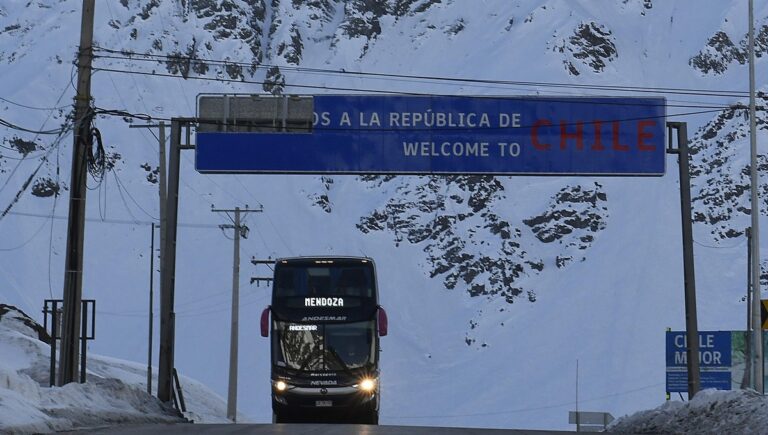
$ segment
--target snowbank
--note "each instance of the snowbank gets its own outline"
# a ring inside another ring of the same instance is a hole
[[[765,434],[768,428],[768,399],[751,390],[722,391],[714,390],[705,390],[698,393],[690,402],[669,401],[653,410],[642,411],[616,420],[608,429],[609,432],[626,433],[685,434]]]
[[[138,364],[99,356],[89,356],[87,377],[88,382],[84,384],[69,384],[63,387],[49,387],[50,339],[41,326],[21,311],[11,306],[0,304],[0,433],[40,433],[111,424],[143,423],[154,422],[175,423],[185,421],[180,413],[146,393],[146,368]],[[226,408],[223,400],[199,383],[183,377],[181,381],[188,407],[191,411],[187,417],[192,420],[202,422],[225,422]]]

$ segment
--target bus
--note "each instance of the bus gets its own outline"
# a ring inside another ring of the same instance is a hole
[[[263,312],[261,318],[261,336],[271,338],[271,392],[274,423],[336,418],[350,419],[355,423],[378,424],[380,401],[379,368],[380,337],[387,335],[388,324],[385,310],[379,305],[375,265],[371,258],[351,257],[299,257],[279,259],[275,261],[271,304]]]

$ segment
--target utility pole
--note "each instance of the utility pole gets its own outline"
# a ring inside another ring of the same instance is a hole
[[[221,225],[220,228],[225,229],[230,228],[234,229],[234,250],[232,292],[231,325],[230,348],[229,373],[228,397],[227,404],[227,417],[236,423],[237,395],[238,347],[239,311],[239,286],[240,240],[241,234],[245,239],[247,236],[247,227],[241,224],[240,213],[259,212],[264,211],[261,209],[248,209],[246,205],[246,209],[242,210],[237,206],[234,210],[218,209],[212,209],[213,212],[220,213],[234,213],[233,225]]]
[[[752,254],[752,247],[751,228],[746,228],[747,248],[747,294],[746,298],[747,316],[747,322],[745,342],[746,346],[745,353],[745,369],[744,380],[742,383],[742,388],[754,388],[753,379],[754,379],[752,365],[754,359],[752,341],[752,273],[751,274],[752,266],[751,260]]]
[[[696,298],[693,241],[690,179],[687,123],[681,122],[667,122],[669,145],[668,154],[678,154],[679,166],[679,176],[681,209],[684,282],[686,329],[686,353],[688,377],[688,392],[690,401],[700,389],[700,376],[699,343]],[[676,130],[677,142],[677,149],[672,148],[672,130]]]
[[[95,0],[83,0],[80,41],[78,56],[78,80],[75,100],[73,157],[71,174],[64,284],[63,293],[63,325],[58,382],[59,386],[76,381],[78,368],[78,347],[80,336],[83,264],[83,256],[87,170],[86,151],[92,144],[91,123],[92,114],[90,109],[91,91],[91,77],[93,53],[93,35]]]
[[[749,66],[750,100],[749,106],[750,114],[750,151],[751,211],[752,261],[752,326],[753,346],[754,352],[753,369],[754,377],[753,381],[755,390],[760,394],[764,394],[763,353],[761,311],[761,297],[760,278],[761,270],[759,250],[760,243],[759,230],[759,208],[758,191],[759,187],[757,157],[755,96],[754,35],[754,23],[753,0],[749,0]]]

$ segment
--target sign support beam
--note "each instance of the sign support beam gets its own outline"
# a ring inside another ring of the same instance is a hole
[[[166,204],[165,239],[163,243],[163,255],[161,267],[160,324],[160,342],[158,376],[158,398],[164,402],[171,402],[172,378],[174,366],[175,318],[174,307],[177,221],[178,213],[179,180],[182,121],[173,118],[171,128],[171,134],[168,179]]]

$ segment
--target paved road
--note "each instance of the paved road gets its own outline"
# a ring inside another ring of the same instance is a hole
[[[199,424],[147,424],[143,425],[132,425],[92,428],[71,433],[77,434],[90,433],[117,435],[134,435],[155,434],[170,435],[185,434],[228,435],[243,434],[266,435],[276,434],[283,435],[291,434],[324,435],[494,435],[545,435],[568,434],[573,432],[526,430],[491,429],[393,426],[377,426],[345,424]]]

